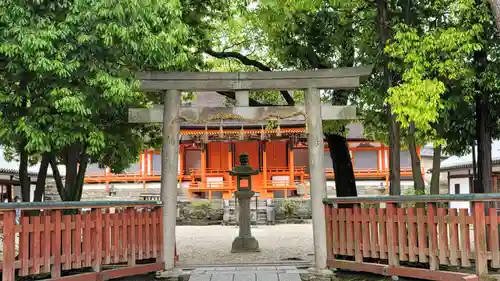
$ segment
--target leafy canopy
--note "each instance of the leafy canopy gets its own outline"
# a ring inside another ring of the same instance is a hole
[[[111,166],[114,171],[122,170],[135,161],[144,144],[143,136],[152,126],[132,125],[127,123],[128,107],[149,107],[151,102],[147,95],[136,91],[139,82],[134,78],[135,71],[148,70],[187,70],[196,65],[198,56],[191,56],[190,42],[191,30],[183,21],[183,12],[180,2],[175,0],[126,0],[108,1],[104,0],[42,1],[26,3],[13,0],[5,0],[0,3],[0,103],[3,121],[0,125],[0,140],[4,146],[10,146],[21,152],[32,154],[49,153],[68,166],[67,173],[77,173],[77,166],[86,158],[103,166]]]

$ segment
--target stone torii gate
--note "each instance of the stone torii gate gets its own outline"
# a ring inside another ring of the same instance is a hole
[[[295,118],[299,115],[304,115],[308,129],[308,146],[309,158],[313,232],[315,260],[315,270],[320,273],[327,269],[327,254],[326,225],[322,200],[326,190],[326,182],[324,170],[324,153],[322,120],[349,120],[356,119],[356,108],[352,106],[333,106],[321,104],[320,89],[350,89],[358,87],[361,81],[371,74],[371,67],[344,68],[312,71],[224,73],[210,72],[155,72],[139,73],[138,77],[141,81],[140,91],[159,92],[164,95],[164,106],[147,109],[129,109],[129,122],[138,123],[163,122],[162,162],[161,175],[161,197],[164,205],[163,222],[164,231],[163,233],[165,268],[166,272],[174,272],[175,229],[176,225],[178,154],[180,135],[179,122],[193,120],[206,120],[218,114],[228,114],[240,117],[244,120],[261,120],[267,116],[282,116]],[[202,108],[181,108],[181,91],[230,91],[235,93],[238,107]],[[305,106],[249,107],[248,91],[266,91],[268,90],[305,90]]]

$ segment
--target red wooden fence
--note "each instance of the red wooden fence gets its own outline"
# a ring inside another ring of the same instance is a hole
[[[488,268],[500,269],[499,229],[500,219],[496,208],[489,208],[485,213],[485,205],[491,204],[483,201],[500,201],[500,194],[490,194],[484,198],[470,200],[468,196],[423,196],[421,200],[416,197],[391,197],[332,199],[325,201],[325,212],[327,228],[328,263],[330,267],[369,272],[384,275],[396,275],[431,280],[477,280],[478,276],[488,276]],[[458,209],[436,207],[436,203],[447,201],[471,201],[471,209]],[[354,203],[386,203],[385,208],[364,206],[357,204],[350,208],[336,208],[335,203]],[[398,205],[412,201],[425,202],[425,209]],[[470,270],[470,274],[445,271],[451,269]]]
[[[84,276],[87,281],[100,280],[105,276],[110,279],[125,276],[150,272],[163,269],[162,214],[162,209],[157,203],[147,203],[142,201],[134,203],[114,203],[87,203],[79,202],[78,206],[62,203],[56,204],[40,203],[31,205],[46,205],[42,207],[30,207],[30,203],[22,203],[17,206],[25,212],[29,210],[41,210],[40,215],[22,216],[18,225],[15,220],[16,213],[14,208],[7,209],[7,204],[0,204],[1,218],[0,231],[3,237],[1,269],[3,281],[14,281],[17,276],[27,276],[44,275],[56,280],[69,272],[87,268],[90,272]],[[65,214],[64,209],[83,208],[88,211],[79,211],[75,214]],[[74,276],[81,278],[82,274]]]

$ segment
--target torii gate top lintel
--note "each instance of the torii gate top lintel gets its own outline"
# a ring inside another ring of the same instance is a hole
[[[143,72],[137,73],[137,78],[141,80],[140,91],[160,91],[169,90],[192,91],[254,91],[277,90],[293,90],[313,88],[320,89],[348,89],[358,87],[360,83],[370,75],[372,70],[372,66],[362,66],[357,67],[301,71],[252,72]]]

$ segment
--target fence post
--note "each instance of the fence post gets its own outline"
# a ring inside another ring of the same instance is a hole
[[[360,204],[354,204],[353,208],[354,228],[354,252],[355,260],[358,264],[363,262],[362,247],[362,224],[361,209]]]
[[[3,214],[3,239],[4,237],[3,246],[3,251],[2,274],[2,281],[15,281],[15,268],[14,264],[15,258],[15,210],[11,211],[5,211]]]
[[[62,240],[61,231],[61,210],[52,210],[52,222],[54,226],[54,230],[52,233],[52,254],[54,258],[54,263],[51,267],[51,278],[57,278],[61,277],[61,262],[62,264],[61,255]],[[65,245],[66,247],[70,245]]]
[[[130,222],[130,226],[128,235],[129,243],[129,251],[128,262],[128,266],[135,266],[136,264],[137,243],[136,238],[136,209],[134,208],[127,208],[127,216]]]
[[[324,204],[325,213],[325,217],[327,228],[327,236],[326,234],[327,242],[327,262],[332,259],[333,259],[333,249],[332,245],[333,241],[332,218],[331,214],[332,208],[333,208],[331,204]]]
[[[488,275],[487,251],[486,244],[486,227],[485,210],[485,206],[483,202],[472,202],[473,210],[473,218],[474,232],[475,248],[476,258],[475,262],[476,268],[476,274],[481,277]]]
[[[396,214],[397,216],[396,209],[396,204],[392,203],[387,203],[386,206],[387,229],[388,259],[389,266],[399,266],[399,258],[397,254],[397,230],[395,224]]]
[[[436,207],[435,203],[429,202],[427,205],[428,228],[429,254],[429,262],[430,270],[439,270],[439,261],[437,255],[438,250],[438,246],[436,218]]]
[[[158,247],[159,249],[157,262],[163,262],[164,264],[164,253],[163,246],[164,248],[163,237],[164,230],[163,225],[163,213],[164,211],[163,206],[156,208],[157,213],[158,229]]]
[[[92,216],[95,224],[94,241],[93,245],[92,246],[94,249],[95,256],[94,263],[92,267],[95,272],[100,272],[101,270],[102,259],[103,247],[102,242],[103,234],[102,215],[102,211],[100,208],[96,208],[92,210]]]

